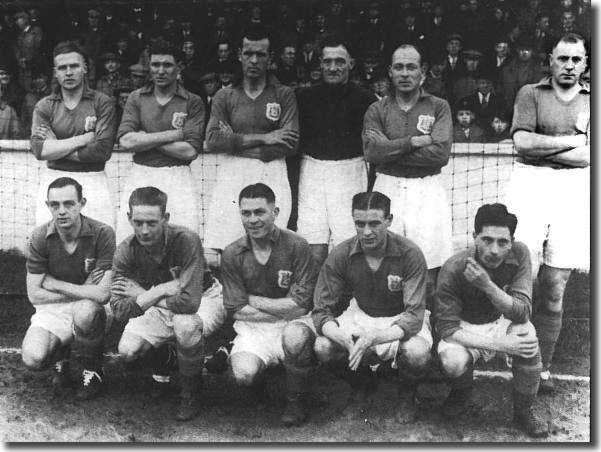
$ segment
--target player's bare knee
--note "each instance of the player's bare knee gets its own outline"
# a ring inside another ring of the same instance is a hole
[[[47,363],[47,357],[44,352],[39,351],[22,349],[22,362],[28,369],[33,370],[42,370],[46,367]]]
[[[140,349],[136,343],[128,336],[123,336],[120,341],[118,345],[118,352],[121,359],[126,362],[131,362],[138,358],[139,353]]]
[[[258,370],[245,365],[241,363],[236,363],[232,362],[231,372],[236,384],[247,387],[252,385],[257,375]]]
[[[470,361],[469,353],[467,351],[458,349],[450,349],[439,353],[439,357],[442,369],[446,375],[452,378],[458,378],[467,372]]]
[[[430,363],[431,357],[431,349],[428,343],[420,337],[414,337],[402,343],[399,349],[399,354],[403,357],[403,361],[412,368],[419,369],[423,369]]]
[[[333,342],[324,336],[321,336],[316,338],[314,346],[314,350],[318,360],[321,362],[326,362],[335,359],[337,355],[337,351]]]
[[[282,336],[282,342],[283,348],[287,356],[297,357],[299,355],[303,353],[303,351],[313,347],[313,344],[315,340],[315,335],[307,325],[297,322],[290,323],[284,328]]]
[[[73,323],[76,331],[86,334],[86,333],[99,334],[103,332],[106,321],[106,312],[103,306],[91,300],[79,300],[73,307]]]
[[[173,320],[173,328],[175,337],[178,344],[184,348],[193,347],[199,343],[202,339],[202,320],[196,315],[183,315],[174,315]]]

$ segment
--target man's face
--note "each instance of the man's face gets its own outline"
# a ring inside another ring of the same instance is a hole
[[[354,209],[352,215],[359,242],[364,250],[372,250],[382,248],[386,242],[387,231],[391,224],[392,220],[391,216],[385,217],[383,209],[372,209],[364,210]]]
[[[106,71],[111,74],[117,72],[118,68],[119,68],[119,64],[116,60],[110,59],[105,62],[104,66]]]
[[[342,84],[347,82],[349,77],[349,72],[352,66],[352,62],[348,51],[342,46],[338,46],[336,47],[324,47],[320,65],[322,70],[323,78],[324,82],[328,84]]]
[[[85,63],[82,55],[75,52],[60,54],[54,58],[54,74],[59,84],[63,89],[70,90],[76,89],[82,85],[86,71]]]
[[[195,51],[195,47],[193,42],[187,41],[183,43],[182,49],[183,53],[187,56],[185,57],[192,58],[194,55]]]
[[[459,110],[457,113],[457,120],[460,125],[464,127],[468,127],[471,125],[473,116],[472,112],[469,110]]]
[[[388,79],[379,79],[375,81],[374,81],[372,85],[372,88],[375,93],[380,96],[383,96],[387,95],[389,88],[390,84]]]
[[[492,129],[496,132],[494,133],[500,134],[504,132],[508,127],[508,122],[501,119],[495,116],[491,122]]]
[[[28,19],[24,16],[20,16],[18,17],[17,17],[15,22],[16,22],[17,27],[21,30],[23,30],[27,27],[29,23]]]
[[[222,43],[218,45],[217,54],[219,61],[223,61],[227,60],[230,56],[231,51],[228,43]]]
[[[508,227],[502,226],[484,226],[479,234],[474,234],[477,259],[481,265],[488,269],[496,269],[504,262],[512,248],[513,240]]]
[[[121,108],[124,108],[130,93],[128,92],[122,92],[119,94],[118,103]]]
[[[550,57],[550,65],[553,78],[558,85],[567,88],[575,85],[586,68],[586,63],[587,59],[584,45],[582,42],[574,43],[559,42],[553,51]]]
[[[404,48],[395,51],[392,58],[392,62],[389,73],[393,85],[396,91],[403,94],[408,94],[413,93],[420,89],[424,77],[419,54],[414,48]]]
[[[295,61],[296,53],[296,51],[294,47],[286,46],[283,50],[281,55],[281,59],[284,64],[288,66],[293,66]]]
[[[146,81],[146,76],[142,74],[138,73],[130,73],[130,78],[132,81],[134,88],[135,89],[140,88]]]
[[[544,16],[540,18],[538,24],[539,28],[544,31],[548,31],[550,27],[550,18],[546,16]]]
[[[163,215],[159,206],[141,205],[134,205],[128,213],[128,218],[131,225],[133,227],[136,238],[142,246],[151,247],[160,243],[164,235],[164,229],[168,222],[168,214]]]
[[[173,55],[168,55],[152,54],[150,60],[150,74],[156,86],[163,88],[168,87],[175,83],[178,77],[180,70],[179,66],[177,65]]]
[[[497,58],[498,57],[504,58],[507,56],[508,52],[508,44],[504,42],[500,42],[495,45],[495,50]]]
[[[468,72],[474,72],[478,69],[479,65],[479,58],[474,56],[469,56],[471,57],[466,57],[465,60],[466,68]]]
[[[40,93],[45,91],[47,88],[48,82],[46,76],[42,75],[38,76],[32,80],[32,85],[35,91]],[[0,83],[1,85],[1,80]]]
[[[91,17],[89,14],[88,19],[88,23],[89,27],[93,28],[97,28],[99,24],[99,17],[97,16],[92,15]]]
[[[264,77],[266,73],[269,60],[269,41],[267,38],[256,41],[251,41],[244,37],[242,47],[239,58],[242,64],[243,73],[246,78],[255,80]]]
[[[575,17],[573,13],[569,11],[564,11],[562,14],[561,21],[562,27],[566,28],[570,28],[574,25],[575,21]]]
[[[119,39],[121,40],[117,41],[117,49],[122,52],[126,52],[129,46],[129,45],[128,41],[124,39]]]
[[[430,70],[432,73],[433,74],[438,77],[439,76],[442,74],[444,67],[444,63],[442,62],[434,62],[436,63],[432,63]]]
[[[492,89],[493,85],[491,81],[487,79],[477,79],[477,89],[481,94],[486,95],[492,91]]]
[[[446,48],[449,55],[453,56],[457,56],[462,48],[461,43],[458,39],[452,39],[447,42]]]
[[[244,229],[249,236],[254,239],[261,239],[267,237],[274,229],[275,221],[280,210],[273,203],[269,203],[265,198],[242,198],[240,201],[240,214]]]
[[[202,86],[204,91],[206,95],[213,97],[219,88],[219,84],[217,80],[214,79],[203,82]]]
[[[58,188],[53,188],[48,191],[46,203],[49,209],[56,227],[64,230],[68,230],[76,226],[82,209],[85,204],[85,198],[79,200],[76,188],[71,185]]]
[[[568,9],[572,8],[573,4],[573,1],[571,0],[561,0],[560,2],[563,9]]]
[[[470,10],[475,11],[473,12],[477,11],[479,4],[478,0],[469,0],[469,6]]]
[[[531,48],[519,48],[518,51],[518,59],[522,62],[526,62],[530,61],[533,55],[533,52]]]
[[[221,30],[222,30],[225,28],[226,22],[225,17],[221,16],[218,16],[216,19],[215,25],[216,29]]]
[[[9,72],[3,69],[0,69],[0,85],[4,85],[4,86],[9,84],[11,80],[11,76]]]
[[[317,27],[321,28],[325,26],[326,19],[324,15],[322,14],[318,14],[316,17],[316,23]]]

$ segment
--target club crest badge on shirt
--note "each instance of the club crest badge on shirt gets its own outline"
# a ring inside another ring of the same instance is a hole
[[[174,112],[172,118],[172,127],[176,129],[182,129],[184,125],[186,117],[187,119],[188,114],[183,112]]]
[[[434,116],[426,115],[419,115],[418,118],[418,122],[416,128],[421,132],[425,134],[430,134],[432,131],[433,126],[435,121],[435,117]]]
[[[85,273],[90,273],[95,269],[96,265],[96,259],[94,258],[85,258],[84,261],[84,269]]]
[[[94,131],[96,126],[97,118],[96,116],[87,116],[85,119],[84,129],[86,133],[92,131]]]
[[[279,270],[278,273],[278,286],[281,288],[287,289],[289,288],[291,283],[292,273],[291,271],[283,270]]]
[[[266,106],[266,118],[272,121],[277,121],[280,119],[281,113],[281,107],[279,103],[267,103]]]
[[[389,274],[387,277],[388,287],[389,291],[392,292],[399,292],[402,290],[403,286],[403,281],[402,276]]]

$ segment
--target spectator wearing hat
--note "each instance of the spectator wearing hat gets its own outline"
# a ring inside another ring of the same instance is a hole
[[[357,25],[355,34],[357,45],[357,57],[361,57],[371,52],[382,52],[384,49],[386,37],[384,21],[381,16],[380,5],[378,1],[371,0],[368,4],[367,10]]]
[[[476,84],[476,89],[475,93],[463,98],[469,101],[473,106],[476,117],[476,122],[484,131],[489,131],[492,115],[498,111],[504,111],[508,109],[503,98],[494,92],[494,73],[488,68],[484,68],[477,73],[475,78]]]
[[[370,87],[371,91],[373,91],[377,98],[377,100],[381,100],[383,98],[388,95],[390,88],[390,79],[386,70],[382,68],[377,68],[373,73],[370,82]]]
[[[508,111],[500,109],[492,113],[489,125],[490,129],[488,137],[488,141],[492,143],[499,143],[501,142],[512,143],[510,132],[510,116]]]
[[[473,47],[470,47],[462,52],[463,59],[465,63],[465,72],[457,77],[453,83],[453,88],[448,94],[451,104],[475,93],[477,84],[476,81],[480,67],[480,61],[483,54],[481,51]]]
[[[42,71],[35,71],[32,76],[31,90],[26,93],[21,110],[21,126],[22,134],[28,138],[30,133],[34,108],[38,101],[51,93],[48,74]]]
[[[534,43],[534,50],[535,54],[539,60],[546,60],[548,55],[552,50],[553,45],[558,39],[555,31],[551,27],[551,18],[549,13],[543,11],[537,18],[536,24],[533,35]]]
[[[463,42],[463,37],[457,33],[450,33],[446,39],[446,57],[445,66],[443,72],[443,78],[445,81],[445,90],[447,94],[453,93],[453,86],[455,82],[459,77],[461,75],[466,72],[465,62],[461,53]]]
[[[195,43],[192,39],[188,39],[182,43],[182,52],[183,58],[180,64],[182,65],[181,76],[184,86],[187,90],[200,96],[201,88],[199,79],[203,72],[203,66]]]
[[[471,101],[466,98],[460,101],[457,105],[455,115],[455,122],[453,130],[453,143],[484,143],[488,141],[485,131],[475,123],[476,117],[474,105]]]
[[[115,89],[122,88],[127,88],[132,89],[133,87],[129,78],[123,76],[119,73],[120,63],[119,57],[114,52],[105,52],[101,57],[105,73],[97,82],[97,90],[106,94],[110,97],[113,97]]]
[[[444,69],[446,60],[444,55],[439,55],[432,58],[427,70],[426,71],[425,80],[422,88],[427,92],[435,96],[446,99],[447,99],[444,76]]]
[[[510,51],[510,43],[507,35],[497,35],[494,40],[493,46],[494,51],[485,57],[483,64],[493,72],[495,84],[497,83],[500,72],[505,67],[511,62],[512,58]]]
[[[121,64],[119,70],[122,75],[128,75],[128,69],[131,65],[136,63],[138,58],[135,49],[133,49],[129,38],[126,34],[118,35],[115,45],[115,52]]]
[[[148,70],[142,65],[137,63],[133,65],[129,66],[129,77],[132,83],[132,87],[134,90],[140,88],[145,85],[148,81]]]
[[[205,132],[209,120],[212,106],[213,98],[217,92],[221,87],[220,81],[218,75],[214,72],[207,72],[201,76],[199,80],[201,89],[199,94],[204,103],[205,107],[205,122],[204,126]]]
[[[16,60],[23,58],[29,62],[40,58],[41,56],[43,34],[42,29],[38,26],[34,26],[30,24],[29,14],[24,11],[19,11],[14,15],[16,27],[18,31],[15,39],[14,48],[14,53]]]
[[[233,83],[235,75],[239,73],[239,68],[240,64],[235,59],[230,42],[224,41],[216,44],[214,56],[207,65],[207,70],[218,74],[222,86],[228,86]]]
[[[441,3],[434,6],[431,14],[425,22],[425,48],[428,49],[430,60],[433,56],[437,56],[444,52],[445,48],[445,40],[449,33],[449,22],[442,3]]]
[[[299,69],[296,62],[296,48],[291,44],[285,44],[282,48],[278,59],[276,71],[274,73],[276,77],[282,84],[293,87],[297,87],[299,80]]]
[[[504,98],[507,105],[513,106],[517,93],[522,86],[540,81],[544,74],[542,68],[538,63],[534,55],[534,47],[533,40],[529,37],[522,37],[516,42],[517,52],[517,57],[505,67],[501,70],[499,78],[499,92]]]
[[[95,87],[97,79],[97,59],[106,40],[106,36],[100,24],[101,13],[96,9],[92,8],[87,11],[87,24],[79,34],[79,40],[84,50],[88,57],[88,81],[91,87]]]
[[[14,76],[15,71],[14,66],[8,58],[0,59],[0,99],[3,103],[11,106],[16,112],[18,116],[21,111],[21,107],[25,96],[25,92],[17,82]]]
[[[398,28],[394,27],[387,41],[387,46],[388,50],[385,54],[389,54],[401,44],[409,44],[422,46],[425,41],[425,31],[422,25],[418,21],[418,11],[414,8],[409,8],[404,11],[402,24]]]

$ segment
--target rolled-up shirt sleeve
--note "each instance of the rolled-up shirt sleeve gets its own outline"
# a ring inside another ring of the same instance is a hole
[[[112,266],[113,261],[116,248],[116,244],[115,233],[111,226],[105,225],[100,230],[97,242],[97,268],[104,270],[110,270]]]
[[[94,137],[91,142],[77,150],[78,159],[82,162],[104,162],[110,159],[116,138],[117,124],[116,110],[114,101],[106,95],[98,94],[95,100],[95,109],[97,118]]]
[[[435,326],[436,330],[442,339],[444,339],[460,329],[461,314],[463,307],[459,289],[460,284],[450,262],[446,262],[440,270],[438,277],[434,300],[434,312]]]
[[[511,129],[511,135],[518,131],[522,130],[528,132],[536,132],[537,118],[537,113],[535,93],[536,89],[534,85],[526,85],[521,88],[518,93],[514,105],[514,111]]]
[[[231,249],[226,248],[223,252],[221,266],[221,273],[223,289],[223,296],[224,306],[230,316],[248,304],[248,293],[242,277],[242,272],[238,260],[239,256],[234,253]]]
[[[35,274],[43,274],[48,273],[48,259],[49,255],[45,240],[43,239],[42,230],[35,230],[28,242],[25,252],[26,258],[26,268],[28,273]]]
[[[292,299],[297,305],[310,311],[313,306],[313,298],[319,269],[311,251],[309,244],[304,242],[299,244],[295,254],[293,273],[293,281],[287,296]]]
[[[347,267],[348,263],[348,257],[334,249],[327,258],[320,271],[318,277],[314,295],[314,307],[311,316],[318,334],[322,334],[323,325],[327,322],[335,319],[337,315],[341,312],[343,308],[341,304],[345,298],[345,293],[348,292],[344,275],[344,271]]]
[[[135,264],[129,243],[129,241],[123,241],[117,248],[114,254],[112,266],[112,273],[113,280],[119,277],[124,277],[140,283],[140,281],[136,281],[135,274]],[[112,291],[109,303],[116,320],[123,323],[127,322],[131,318],[140,316],[145,313],[136,302],[136,298],[114,294]],[[143,288],[147,290],[148,286]]]
[[[400,157],[399,158],[407,165],[423,167],[443,167],[448,163],[450,156],[452,145],[453,129],[452,114],[448,102],[441,100],[436,103],[435,120],[430,135],[432,139],[432,144],[422,147],[414,148],[414,151]]]
[[[412,249],[406,254],[407,264],[407,272],[404,279],[403,292],[404,311],[400,314],[398,319],[393,323],[400,327],[405,332],[403,340],[407,340],[418,333],[422,329],[425,309],[426,305],[426,291],[427,267],[425,259],[422,252],[417,249]]]
[[[178,278],[180,286],[180,291],[178,295],[168,297],[166,301],[168,308],[173,312],[179,314],[192,314],[198,311],[200,305],[203,288],[204,266],[204,256],[201,241],[197,234],[191,233],[181,234],[178,238],[179,243],[174,245],[179,251],[181,267]]]

